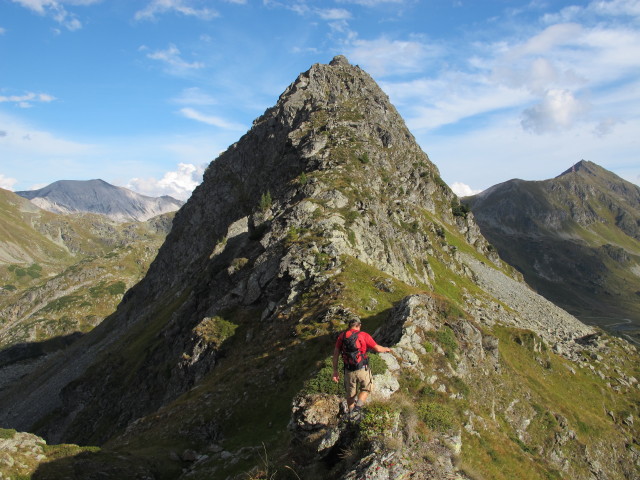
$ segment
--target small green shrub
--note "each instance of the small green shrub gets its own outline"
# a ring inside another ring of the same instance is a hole
[[[259,207],[260,205],[260,210],[264,211],[268,209],[272,206],[272,199],[270,191],[266,191],[268,192],[263,193],[261,197]]]
[[[458,344],[453,331],[448,326],[444,326],[442,329],[438,330],[435,334],[436,339],[439,343],[443,349],[447,358],[451,361],[455,360],[455,355],[458,349]]]
[[[451,408],[444,404],[431,401],[427,401],[419,404],[417,408],[417,412],[420,419],[430,429],[441,432],[445,432],[452,429],[456,425],[455,415]]]
[[[126,285],[123,281],[119,281],[109,285],[106,289],[106,291],[111,295],[122,295],[125,293],[126,289]]]
[[[368,154],[365,152],[358,156],[358,160],[363,164],[365,165],[369,163],[370,161]]]
[[[354,247],[358,244],[357,243],[355,232],[351,229],[347,229],[347,234],[349,243]]]
[[[340,372],[340,379],[337,383],[332,380],[333,371],[332,360],[332,356],[324,360],[320,369],[315,376],[308,380],[301,391],[306,394],[325,394],[344,395],[343,379],[342,375],[343,366],[342,359],[339,359],[338,371]]]
[[[365,441],[368,442],[387,436],[395,427],[400,412],[394,408],[391,404],[385,403],[371,403],[364,409],[362,418],[359,425],[360,438]]]
[[[9,439],[13,438],[17,431],[13,429],[8,429],[0,428],[0,439]]]
[[[75,303],[80,301],[82,298],[81,296],[73,295],[68,295],[59,298],[51,302],[41,310],[44,312],[52,312],[59,311],[65,308],[70,306]]]
[[[213,343],[219,346],[227,339],[233,336],[238,326],[235,324],[219,316],[212,317],[207,317],[194,328],[194,332],[207,343]]]
[[[32,264],[26,271],[27,274],[31,277],[35,279],[35,278],[39,278],[41,275],[42,267],[37,264]]]
[[[388,369],[386,362],[377,354],[369,353],[369,366],[373,375],[384,374]]]
[[[298,180],[299,184],[304,186],[305,185],[309,182],[309,178],[306,174],[305,172],[302,172],[298,178]]]
[[[355,221],[356,219],[360,217],[360,213],[356,210],[349,210],[343,215],[345,220],[345,224],[348,226],[352,225]]]
[[[3,289],[9,291],[13,291],[17,290],[17,287],[11,284],[8,284],[3,286]]]
[[[455,216],[466,218],[470,210],[468,206],[464,204],[460,204],[458,200],[454,199],[451,203],[452,213]]]

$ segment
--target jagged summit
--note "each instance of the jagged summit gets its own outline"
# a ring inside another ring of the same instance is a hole
[[[340,449],[341,431],[330,430],[339,423],[340,399],[324,390],[309,394],[308,384],[333,385],[329,376],[317,374],[347,316],[357,314],[372,333],[379,325],[380,344],[393,344],[394,354],[383,361],[388,367],[383,389],[387,396],[403,387],[408,405],[422,405],[428,414],[428,399],[449,404],[446,416],[484,416],[473,426],[501,424],[487,414],[530,402],[533,393],[501,372],[498,334],[511,343],[509,329],[532,353],[549,355],[542,342],[566,358],[581,358],[575,341],[594,331],[532,292],[493,252],[469,213],[463,210],[388,98],[368,74],[339,55],[328,64],[316,64],[299,76],[246,134],[209,165],[203,181],[174,219],[172,230],[144,279],[126,294],[116,313],[65,353],[0,396],[0,424],[29,430],[34,424],[49,441],[105,445],[105,449],[132,454],[124,460],[160,473],[157,478],[247,478],[240,469],[251,464],[264,446],[278,459],[291,459],[302,478],[358,478],[384,474],[385,478],[412,477],[451,478],[463,439],[461,423],[446,427],[446,433],[430,431],[422,418],[418,432],[408,419],[406,428],[390,425],[398,451],[376,450],[367,443],[367,457],[349,459],[339,468],[330,470],[348,451]],[[606,464],[625,439],[617,439],[609,449],[597,450],[599,464]],[[547,425],[537,417],[532,422],[547,436]],[[542,407],[530,410],[546,412],[548,400],[535,397]],[[522,436],[511,432],[490,445]],[[97,461],[110,461],[109,453],[99,453]],[[326,407],[321,414],[308,408],[313,405]],[[393,412],[380,418],[404,420]],[[529,426],[520,416],[513,424]]]
[[[15,193],[27,199],[42,209],[56,213],[80,213],[85,212],[102,214],[118,222],[137,221],[145,221],[155,216],[178,210],[184,202],[175,199],[169,196],[151,197],[139,194],[125,188],[112,185],[100,179],[95,179],[86,181],[68,180],[60,180],[40,189],[28,191],[19,191]]]

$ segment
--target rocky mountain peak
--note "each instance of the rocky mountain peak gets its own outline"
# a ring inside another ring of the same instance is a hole
[[[174,219],[172,230],[143,281],[127,292],[117,311],[71,352],[29,380],[32,390],[18,387],[0,396],[0,406],[19,395],[9,415],[0,419],[20,428],[36,424],[48,440],[110,445],[159,458],[166,478],[189,478],[192,472],[208,478],[241,478],[234,469],[259,452],[258,443],[275,449],[318,474],[299,478],[361,478],[378,469],[387,479],[413,475],[412,459],[403,455],[413,451],[422,476],[441,479],[453,472],[464,433],[453,423],[445,425],[445,434],[429,432],[425,422],[431,408],[448,417],[466,416],[464,404],[484,417],[468,427],[472,430],[497,423],[495,411],[509,411],[532,396],[524,389],[515,402],[500,373],[499,335],[511,343],[529,346],[546,366],[547,345],[564,358],[579,358],[575,340],[594,332],[535,294],[497,256],[415,140],[389,99],[369,75],[340,55],[327,64],[316,64],[297,78],[242,138],[209,164],[202,183]],[[399,451],[388,454],[386,447],[367,455],[352,473],[320,473],[346,452],[337,450],[349,433],[335,431],[341,398],[323,391],[316,397],[303,390],[310,383],[334,385],[329,375],[317,371],[332,351],[335,337],[350,315],[357,315],[382,344],[394,345],[394,353],[381,361],[389,367],[384,389],[388,399],[406,380],[406,405],[422,405],[420,420],[416,411],[408,421],[392,411],[380,415],[398,435]],[[453,405],[467,395],[493,399],[493,406],[474,407],[472,402],[446,407],[429,403],[428,397]],[[528,425],[538,411],[529,407],[527,416],[513,414],[515,425]],[[516,342],[496,324],[513,327]],[[323,418],[308,406],[325,405]],[[312,446],[325,445],[322,461]],[[73,358],[73,369],[63,367],[65,358]],[[494,395],[494,389],[505,389],[504,398]],[[435,465],[445,458],[446,470]],[[426,463],[436,453],[439,462]]]

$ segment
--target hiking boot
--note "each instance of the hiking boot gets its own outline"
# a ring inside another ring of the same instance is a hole
[[[349,420],[354,422],[358,422],[361,420],[362,416],[362,407],[358,406],[355,406],[349,414]]]

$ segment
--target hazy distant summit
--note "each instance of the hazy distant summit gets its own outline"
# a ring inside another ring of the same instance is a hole
[[[170,196],[152,197],[139,194],[125,188],[112,185],[99,179],[85,181],[65,180],[57,181],[41,189],[28,191],[21,191],[15,192],[43,209],[56,213],[99,213],[119,222],[136,221],[144,221],[161,214],[178,210],[185,203]]]

